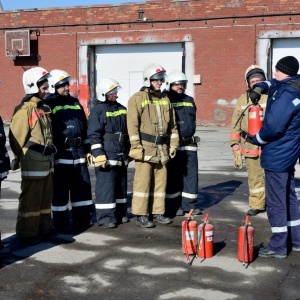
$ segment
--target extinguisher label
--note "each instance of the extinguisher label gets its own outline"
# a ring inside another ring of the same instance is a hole
[[[186,231],[186,240],[193,240],[194,238],[194,231]]]
[[[213,236],[213,231],[208,231],[204,234],[207,236]]]
[[[213,237],[208,237],[207,240],[207,242],[212,242],[213,241]]]
[[[256,113],[254,112],[249,112],[249,114],[248,118],[251,119],[256,119]]]

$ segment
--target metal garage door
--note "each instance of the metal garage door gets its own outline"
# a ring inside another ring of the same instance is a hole
[[[282,39],[273,39],[273,43],[272,64],[272,77],[273,77],[275,66],[278,60],[285,56],[291,56],[289,55],[296,57],[299,61],[300,63],[300,38],[284,38]]]
[[[137,92],[143,85],[143,67],[149,63],[156,63],[160,64],[165,68],[167,72],[173,69],[182,69],[182,55],[183,51],[182,47],[182,43],[167,43],[165,44],[150,44],[128,45],[113,45],[97,46],[95,51],[96,59],[96,79],[99,79],[107,77],[116,79],[122,87],[122,89],[119,93],[119,97],[118,101],[127,107],[127,103],[131,95]]]

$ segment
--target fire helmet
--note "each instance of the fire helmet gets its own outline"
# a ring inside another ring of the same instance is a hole
[[[36,67],[25,71],[23,74],[23,84],[24,90],[26,94],[33,94],[38,93],[39,89],[40,86],[51,76],[49,72],[43,68],[41,67]]]
[[[188,81],[186,75],[182,72],[178,70],[171,70],[167,77],[166,82],[167,89],[170,90],[172,84],[182,84],[184,89],[186,89],[186,85]]]
[[[150,83],[151,80],[155,80],[160,79],[164,81],[166,76],[166,72],[164,68],[160,65],[155,63],[151,63],[144,68],[143,74],[144,86],[146,87],[150,87],[151,84]]]
[[[96,90],[97,99],[100,101],[105,101],[106,99],[105,95],[114,93],[118,93],[122,88],[119,83],[115,80],[110,78],[104,78],[99,80]]]
[[[266,76],[265,73],[262,68],[258,65],[252,65],[246,69],[245,75],[245,79],[246,83],[250,89],[250,77],[254,75],[254,74],[258,74],[258,77],[261,77],[264,82],[266,80]]]
[[[57,87],[61,85],[66,83],[70,84],[70,80],[71,78],[69,74],[66,71],[55,69],[50,72],[51,77],[49,79],[49,93],[54,94],[55,92],[55,87]]]

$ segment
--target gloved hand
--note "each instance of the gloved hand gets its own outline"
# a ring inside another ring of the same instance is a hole
[[[259,88],[255,88],[254,90],[250,90],[249,92],[249,96],[251,100],[254,105],[257,105],[261,97],[261,92],[260,94],[261,89]]]
[[[15,157],[11,162],[10,166],[12,171],[15,171],[19,169],[20,167],[20,162],[18,157]]]
[[[92,157],[91,153],[87,153],[86,156],[86,160],[88,168],[89,167],[92,165],[93,161],[93,155]]]
[[[239,150],[233,152],[234,156],[234,165],[235,169],[237,169],[241,170],[243,166],[242,159],[241,151]]]
[[[129,155],[132,159],[137,160],[143,160],[144,156],[144,150],[142,146],[143,145],[139,145],[135,147],[130,149]]]
[[[106,166],[107,160],[106,155],[100,155],[96,157],[95,156],[94,161],[95,167],[100,167],[105,168]]]
[[[169,155],[171,159],[175,157],[176,153],[176,148],[174,146],[170,146],[169,153]]]
[[[253,144],[253,136],[248,133],[245,137],[245,141],[249,142],[249,143]]]

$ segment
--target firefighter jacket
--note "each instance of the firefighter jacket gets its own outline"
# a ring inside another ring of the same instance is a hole
[[[243,132],[248,133],[248,124],[249,108],[246,109],[246,107],[252,104],[251,100],[248,96],[248,94],[243,94],[237,101],[235,107],[232,118],[232,122],[230,130],[230,138],[229,142],[231,147],[235,144],[239,144],[241,146],[241,150],[242,154],[246,157],[258,157],[261,153],[261,148],[248,142],[241,136]],[[266,108],[267,96],[263,94],[259,101],[259,105],[263,108],[264,114]],[[241,118],[240,118],[241,114],[243,114]],[[241,120],[238,121],[239,117]]]
[[[6,137],[4,129],[4,125],[1,116],[0,118],[0,181],[4,180],[7,176],[10,169],[10,160],[9,155],[6,148]]]
[[[129,146],[129,140],[126,123],[127,111],[125,107],[116,101],[106,101],[104,102],[98,101],[91,110],[88,120],[88,135],[91,146],[91,151],[94,158],[100,155],[105,155],[107,160],[106,165],[115,166],[121,166],[125,164],[127,166],[129,162],[128,158]]]
[[[169,159],[169,147],[176,150],[179,142],[179,138],[176,124],[174,111],[170,102],[166,94],[159,91],[154,91],[149,88],[143,87],[140,91],[136,93],[129,99],[128,106],[128,116],[127,123],[131,146],[130,156],[136,159],[133,155],[134,151],[141,148],[142,154],[138,160],[156,163],[160,162],[164,165]]]
[[[181,141],[186,141],[190,138],[192,140],[194,135],[196,131],[196,106],[193,98],[185,94],[179,94],[171,89],[170,91],[166,91],[167,95],[171,102],[173,108],[175,112],[175,117],[178,131],[179,135]]]
[[[268,97],[267,106],[264,124],[260,130],[253,139],[253,142],[258,145],[262,145],[261,165],[264,169],[275,172],[287,172],[293,170],[300,155],[300,84],[300,74],[280,81],[275,79],[269,81],[256,84],[254,87],[258,87],[262,88],[262,93],[268,93]]]
[[[55,150],[52,139],[52,132],[50,114],[51,110],[42,100],[34,95],[27,95],[15,109],[9,131],[9,140],[12,151],[16,157],[20,160],[22,178],[31,179],[40,179],[48,176],[51,169],[51,157]]]
[[[59,163],[70,164],[72,163],[77,164],[85,164],[86,162],[85,156],[89,149],[89,143],[87,137],[87,119],[83,108],[78,99],[69,95],[63,96],[56,94],[51,94],[46,98],[45,102],[52,110],[51,114],[53,133],[53,141],[57,149],[57,153],[55,154],[55,158]]]

